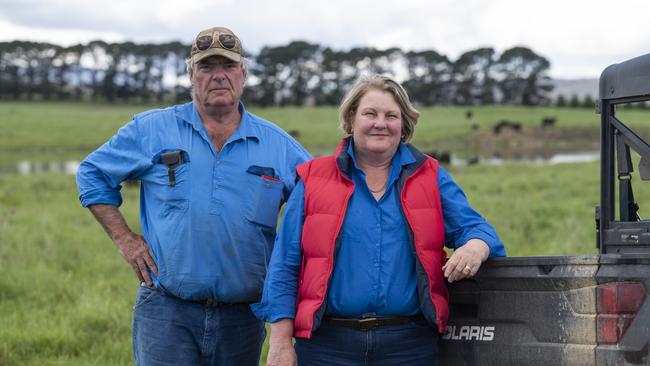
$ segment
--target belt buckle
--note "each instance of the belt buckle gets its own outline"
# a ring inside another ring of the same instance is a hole
[[[375,329],[378,325],[378,319],[375,317],[370,317],[368,318],[363,318],[358,320],[358,326],[360,330],[368,331],[371,330]]]
[[[218,307],[220,303],[219,301],[213,298],[210,298],[205,301],[205,305],[210,306],[214,306]]]

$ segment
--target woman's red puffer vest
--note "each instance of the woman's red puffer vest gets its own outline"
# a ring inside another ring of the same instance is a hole
[[[349,139],[344,139],[339,146],[335,155],[315,159],[297,166],[297,171],[305,186],[304,210],[305,214],[301,243],[302,261],[299,279],[296,316],[294,320],[294,337],[310,338],[313,331],[317,329],[325,312],[328,287],[335,260],[335,249],[338,243],[349,200],[354,190],[354,184],[345,173],[350,166],[350,158],[346,152]],[[405,167],[397,183],[403,213],[407,223],[410,240],[416,252],[416,277],[421,309],[425,318],[431,323],[437,325],[439,332],[443,333],[448,317],[448,297],[441,267],[447,258],[444,249],[444,225],[438,183],[438,162],[407,145],[416,158],[416,162]]]

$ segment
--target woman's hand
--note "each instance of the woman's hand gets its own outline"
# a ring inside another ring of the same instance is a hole
[[[483,261],[484,261],[488,258],[490,250],[488,245],[483,240],[477,239],[470,239],[469,241],[459,248],[455,250],[447,262],[442,268],[445,277],[451,282],[474,276],[478,271]]]
[[[297,363],[297,358],[295,350],[291,338],[287,341],[273,343],[269,342],[269,349],[267,357],[267,366],[295,366]]]
[[[292,339],[293,329],[293,319],[283,319],[271,324],[271,334],[269,338],[269,349],[267,357],[267,366],[297,366],[297,358]]]

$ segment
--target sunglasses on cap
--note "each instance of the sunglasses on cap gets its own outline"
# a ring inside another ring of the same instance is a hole
[[[215,32],[211,35],[205,35],[197,37],[196,42],[196,46],[199,51],[204,51],[212,47],[216,39],[221,48],[228,50],[232,50],[237,44],[237,40],[235,36],[231,34]]]

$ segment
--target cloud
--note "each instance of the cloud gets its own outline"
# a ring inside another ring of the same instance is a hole
[[[245,46],[254,53],[264,46],[284,45],[293,40],[305,40],[338,49],[347,49],[357,46],[371,46],[379,48],[399,47],[405,50],[433,49],[454,59],[464,52],[481,47],[493,47],[499,52],[517,45],[525,45],[549,59],[552,65],[551,75],[563,77],[596,77],[607,65],[649,52],[650,32],[646,18],[650,11],[650,2],[646,0],[620,0],[615,4],[610,0],[548,0],[541,2],[506,0],[436,0],[430,1],[406,0],[388,3],[368,0],[332,0],[325,2],[308,2],[296,0],[257,1],[249,0],[197,0],[180,2],[175,0],[141,1],[114,0],[109,3],[96,0],[36,0],[0,1],[0,40],[37,40],[65,45],[99,38],[108,41],[162,42],[178,40],[189,44],[198,31],[216,25],[231,27],[242,39]]]
[[[119,42],[125,39],[123,34],[116,32],[104,32],[78,28],[56,29],[34,26],[33,27],[14,24],[0,18],[0,41],[27,40],[41,42],[46,42],[59,45],[67,46],[80,43],[84,43],[93,40],[101,39],[110,42]]]

